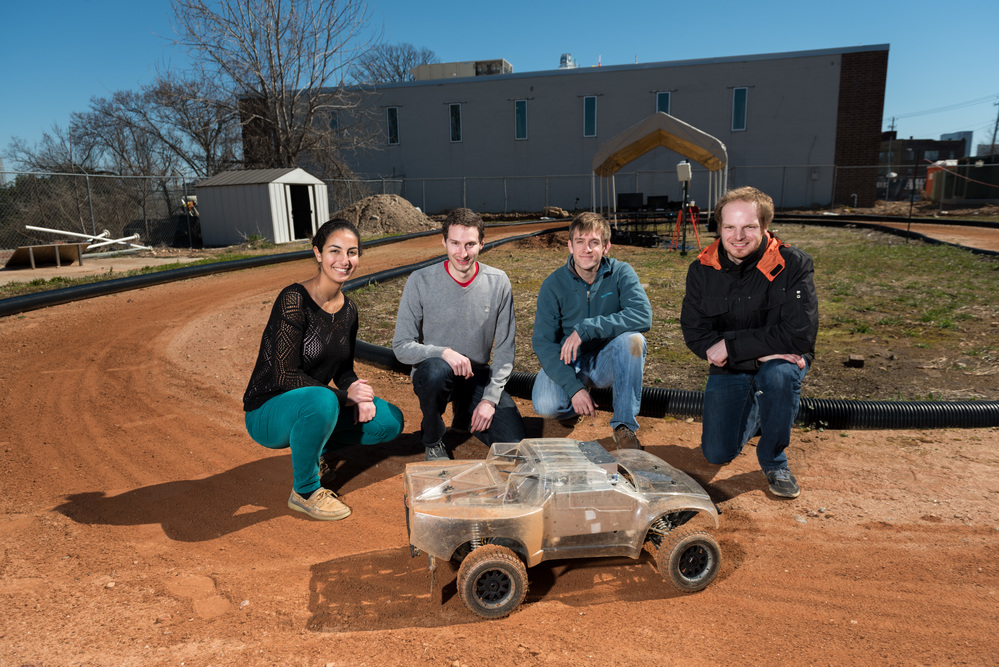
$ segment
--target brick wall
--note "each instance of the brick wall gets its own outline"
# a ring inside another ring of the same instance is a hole
[[[873,206],[876,198],[876,169],[844,169],[843,167],[877,166],[878,162],[888,58],[888,50],[842,54],[835,152],[835,163],[838,167],[834,195],[834,204],[852,203],[852,194],[857,193],[857,206]]]

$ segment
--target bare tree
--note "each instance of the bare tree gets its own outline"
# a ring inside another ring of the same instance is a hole
[[[242,126],[244,162],[255,166],[278,167],[295,166],[301,157],[321,150],[326,152],[358,147],[367,140],[362,132],[332,138],[348,114],[360,113],[361,91],[344,83],[356,60],[370,48],[372,38],[365,35],[370,13],[365,0],[173,0],[179,42],[192,53],[192,60],[202,63],[209,78],[231,92],[237,100]],[[334,154],[322,161],[339,161]]]
[[[151,85],[144,88],[143,106],[132,110],[143,117],[149,127],[158,129],[160,138],[195,175],[210,176],[234,166],[240,162],[240,124],[234,94],[225,90],[214,80],[203,72],[195,70],[184,75],[160,74]]]
[[[373,48],[360,58],[351,76],[360,83],[372,84],[411,81],[415,79],[409,71],[420,65],[440,62],[434,51],[427,48],[418,48],[409,43],[399,44],[382,44]]]
[[[80,173],[96,171],[98,167],[94,164],[92,146],[82,142],[78,136],[74,136],[72,126],[65,128],[54,124],[50,132],[44,132],[39,142],[33,145],[18,137],[14,137],[5,151],[5,155],[21,169],[33,171],[60,173]]]
[[[92,98],[90,112],[73,115],[78,127],[95,138],[115,161],[120,173],[160,174],[180,167],[198,176],[209,176],[231,167],[238,162],[239,125],[234,96],[222,90],[206,76],[198,76],[193,72],[185,74],[161,74],[150,84],[142,87],[141,92],[120,91],[107,98]],[[134,171],[141,164],[146,171]]]
[[[79,143],[89,147],[96,162],[106,170],[119,175],[170,175],[174,165],[174,157],[157,135],[157,131],[147,125],[139,114],[132,113],[131,109],[141,106],[142,95],[131,91],[120,91],[107,98],[91,98],[89,111],[71,114],[71,127]]]
[[[95,159],[96,152],[92,144],[83,140],[73,129],[54,125],[50,132],[44,132],[39,142],[33,145],[15,136],[4,152],[20,169],[42,172],[43,176],[20,179],[14,226],[18,234],[24,234],[23,225],[64,228],[69,227],[83,233],[89,232],[89,177],[72,176],[97,173],[101,170]]]

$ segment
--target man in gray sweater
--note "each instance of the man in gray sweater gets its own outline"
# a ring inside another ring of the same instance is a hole
[[[426,449],[426,460],[450,459],[443,440],[446,429],[442,416],[448,404],[453,402],[453,429],[471,431],[487,446],[495,442],[518,442],[526,436],[521,415],[505,388],[513,367],[515,352],[515,318],[510,281],[504,271],[476,262],[484,236],[484,224],[481,216],[466,208],[459,208],[448,215],[441,228],[448,260],[413,272],[406,283],[400,303],[393,343],[394,353],[400,362],[412,365],[413,386],[422,410],[422,441]]]

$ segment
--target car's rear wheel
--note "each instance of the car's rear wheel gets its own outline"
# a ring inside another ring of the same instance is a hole
[[[503,546],[488,544],[473,550],[463,561],[459,569],[457,583],[460,596],[465,606],[474,613],[485,618],[498,618],[508,615],[522,602],[526,594],[528,586],[526,567],[513,551]]]
[[[657,568],[662,576],[670,581],[673,586],[682,592],[689,593],[699,591],[708,586],[716,577],[719,571],[721,559],[720,548],[716,540],[709,534],[703,531],[681,530],[674,530],[664,537],[656,555]]]

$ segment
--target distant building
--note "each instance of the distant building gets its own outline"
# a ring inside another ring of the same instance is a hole
[[[424,81],[494,75],[512,73],[513,69],[510,63],[503,59],[468,61],[445,63],[437,63],[423,64],[411,69],[410,73],[416,81]]]
[[[942,141],[965,140],[965,153],[957,157],[967,157],[971,155],[973,144],[973,131],[962,131],[960,132],[948,133],[940,136],[940,140]]]
[[[968,148],[965,138],[945,140],[915,139],[911,137],[907,139],[898,139],[896,131],[882,132],[882,137],[878,163],[882,166],[890,166],[896,171],[900,171],[896,167],[908,168],[917,165],[921,168],[936,161],[962,158],[966,156]]]
[[[560,60],[559,69],[574,69],[578,68],[578,64],[573,60],[571,53],[562,53]]]
[[[482,76],[482,72],[506,71],[507,61],[477,61],[474,76],[468,68],[425,65],[426,77],[412,82],[383,84],[366,97],[365,106],[373,113],[380,147],[347,158],[348,165],[359,176],[393,181],[394,190],[429,213],[464,205],[480,211],[538,210],[541,202],[572,210],[594,206],[593,159],[602,144],[660,110],[716,138],[728,149],[728,186],[753,185],[771,194],[780,207],[852,203],[855,194],[858,206],[871,206],[874,200],[889,45],[868,46]],[[671,196],[675,202],[679,189],[675,165],[686,156],[658,146],[617,173],[617,191]],[[695,163],[690,198],[708,203],[707,174]],[[479,69],[478,62],[501,63],[502,65]]]

